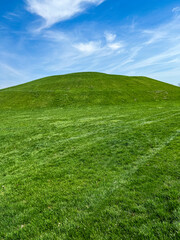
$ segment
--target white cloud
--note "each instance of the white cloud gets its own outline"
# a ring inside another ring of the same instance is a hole
[[[49,27],[54,24],[58,22],[72,18],[75,15],[82,12],[86,9],[89,4],[93,4],[98,5],[105,1],[103,0],[26,0],[27,2],[27,9],[32,13],[34,13],[40,16],[44,19],[46,23],[44,27]]]
[[[116,38],[116,34],[111,34],[113,33],[106,32],[105,35],[106,41],[109,42],[113,42]]]
[[[109,43],[108,46],[111,50],[117,50],[124,47],[124,44],[120,42],[117,42],[113,43]]]
[[[85,54],[89,54],[88,55],[93,53],[101,49],[100,42],[91,41],[87,43],[79,43],[74,45],[74,47],[80,51],[81,52]]]
[[[111,54],[113,50],[114,51],[118,50],[124,47],[124,44],[122,42],[118,42],[108,43],[104,45],[103,46],[101,41],[89,41],[91,42],[83,43],[79,43],[74,45],[75,48],[81,52],[88,55],[93,54],[98,52],[98,55],[101,56],[105,56]]]

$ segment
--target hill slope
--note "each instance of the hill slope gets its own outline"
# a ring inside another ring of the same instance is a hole
[[[179,239],[179,215],[180,184],[179,171],[180,127],[179,88],[144,77],[133,77],[117,76],[95,73],[78,73],[61,76],[49,77],[0,91],[0,239],[13,240],[102,240],[138,239],[142,240],[157,239],[169,240],[174,239]],[[69,105],[73,107],[55,107]]]
[[[15,108],[33,108],[52,107],[72,105],[97,105],[101,104],[106,105],[110,104],[115,105],[126,102],[142,102],[166,100],[177,100],[180,96],[180,92],[178,87],[144,77],[131,77],[115,75],[111,75],[100,73],[94,73],[78,73],[56,76],[48,77],[17,86],[5,89],[0,91],[0,109]]]

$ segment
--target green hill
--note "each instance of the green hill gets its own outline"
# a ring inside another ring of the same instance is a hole
[[[133,77],[119,76],[96,73],[78,73],[61,76],[49,77],[6,89],[0,91],[0,240],[116,240],[179,240],[180,198],[180,180],[179,176],[180,168],[179,162],[180,134],[179,88],[168,84],[144,77]]]
[[[48,77],[17,86],[5,89],[0,91],[0,108],[33,108],[52,107],[72,105],[85,105],[83,106],[92,105],[117,105],[122,103],[137,102],[159,101],[162,100],[177,100],[180,96],[180,92],[178,87],[145,77],[131,77],[115,75],[111,75],[100,73],[77,73],[71,74]]]

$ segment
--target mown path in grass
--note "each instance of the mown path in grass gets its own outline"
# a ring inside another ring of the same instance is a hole
[[[178,239],[178,192],[179,176],[178,167],[179,111],[177,103],[149,104],[143,106],[131,105],[107,107],[73,108],[32,111],[7,112],[1,113],[0,136],[1,140],[0,151],[0,200],[0,238],[5,239]]]

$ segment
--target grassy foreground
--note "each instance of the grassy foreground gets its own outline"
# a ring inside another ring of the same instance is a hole
[[[61,108],[27,111],[1,111],[0,134],[0,215],[0,239],[32,239],[36,240],[67,239],[179,239],[179,187],[180,181],[178,155],[178,149],[180,149],[179,134],[179,116],[178,105],[175,101],[166,103],[130,104],[122,106],[98,106],[83,108]]]
[[[179,88],[147,78],[117,76],[94,73],[85,73],[51,77],[39,80],[19,86],[0,91],[0,240],[110,240],[145,240],[173,240],[180,239],[180,164],[179,160],[180,134]]]

